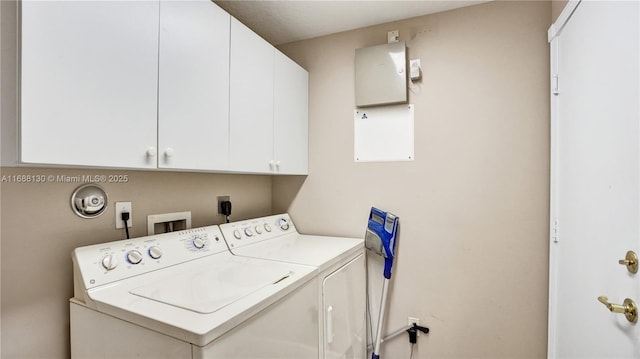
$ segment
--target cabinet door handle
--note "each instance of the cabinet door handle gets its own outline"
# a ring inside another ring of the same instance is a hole
[[[166,148],[165,152],[165,156],[167,157],[171,157],[173,156],[175,151],[174,150],[173,148],[169,147],[167,148]]]
[[[149,157],[155,157],[157,153],[157,151],[155,147],[151,146],[152,147],[148,147],[146,151],[146,155]]]

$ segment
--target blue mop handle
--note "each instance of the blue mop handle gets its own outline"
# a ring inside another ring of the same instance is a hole
[[[390,213],[385,212],[374,207],[372,207],[369,220],[369,226],[376,229],[376,233],[380,236],[384,252],[385,261],[384,272],[384,277],[390,280],[391,274],[391,269],[393,264],[397,229],[398,223],[398,217]],[[383,220],[382,224],[374,219],[374,215]]]
[[[382,246],[382,253],[385,259],[383,289],[381,299],[380,310],[378,318],[378,324],[376,334],[376,338],[371,359],[380,359],[380,347],[382,340],[382,328],[384,321],[388,292],[388,286],[391,276],[391,270],[393,263],[397,229],[398,227],[398,217],[390,213],[372,207],[369,218],[368,229],[368,233],[372,233],[373,236],[380,239]]]
[[[391,275],[391,270],[392,266],[393,258],[387,258],[385,260],[384,277],[388,279],[390,279]]]
[[[387,280],[391,278],[391,270],[393,265],[395,245],[395,228],[397,228],[397,217],[394,224],[394,233],[392,237],[389,241],[384,244],[383,245],[386,253],[384,271],[384,276]]]

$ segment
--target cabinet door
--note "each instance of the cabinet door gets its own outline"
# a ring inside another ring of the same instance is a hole
[[[323,283],[322,296],[324,315],[324,328],[323,353],[322,358],[364,358],[366,354],[366,323],[365,319],[366,307],[366,292],[365,255],[361,254],[325,278]]]
[[[157,1],[25,1],[21,5],[21,116],[20,129],[21,135],[20,160],[27,163],[128,167],[156,167],[156,158],[146,153],[154,153],[157,140],[156,126],[157,118],[158,26],[159,17]]]
[[[228,157],[229,90],[229,45],[230,15],[208,0],[164,1],[160,2],[159,109],[158,130],[158,167],[165,168],[210,170],[226,168]]]
[[[276,173],[289,174],[307,174],[308,169],[308,72],[286,56],[276,50],[275,55],[274,102],[274,154],[275,164],[274,169]]]
[[[237,20],[232,18],[231,23],[230,106],[230,169],[243,172],[270,173],[270,163],[273,159],[273,122],[274,48],[267,42]]]

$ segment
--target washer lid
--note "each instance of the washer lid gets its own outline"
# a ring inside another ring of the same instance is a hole
[[[182,274],[177,274],[149,284],[131,289],[129,293],[142,297],[195,312],[206,314],[212,313],[250,294],[290,276],[291,272],[282,268],[276,268],[261,262],[247,262],[242,267],[232,266],[224,262],[196,271]]]
[[[300,264],[317,266],[321,272],[342,257],[364,247],[364,240],[360,238],[352,238],[334,237],[310,235],[301,235],[296,233],[273,238],[246,246],[232,249],[234,255],[257,258]]]

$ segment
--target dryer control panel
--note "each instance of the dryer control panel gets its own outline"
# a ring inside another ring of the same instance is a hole
[[[84,289],[88,289],[137,275],[222,252],[227,252],[227,247],[218,226],[210,226],[180,231],[111,242],[76,248],[72,254],[74,269],[74,282],[81,276]]]
[[[220,228],[224,238],[231,252],[235,248],[239,248],[259,242],[288,234],[297,234],[295,227],[289,215],[285,213],[271,216],[258,218],[230,223],[221,224]]]

